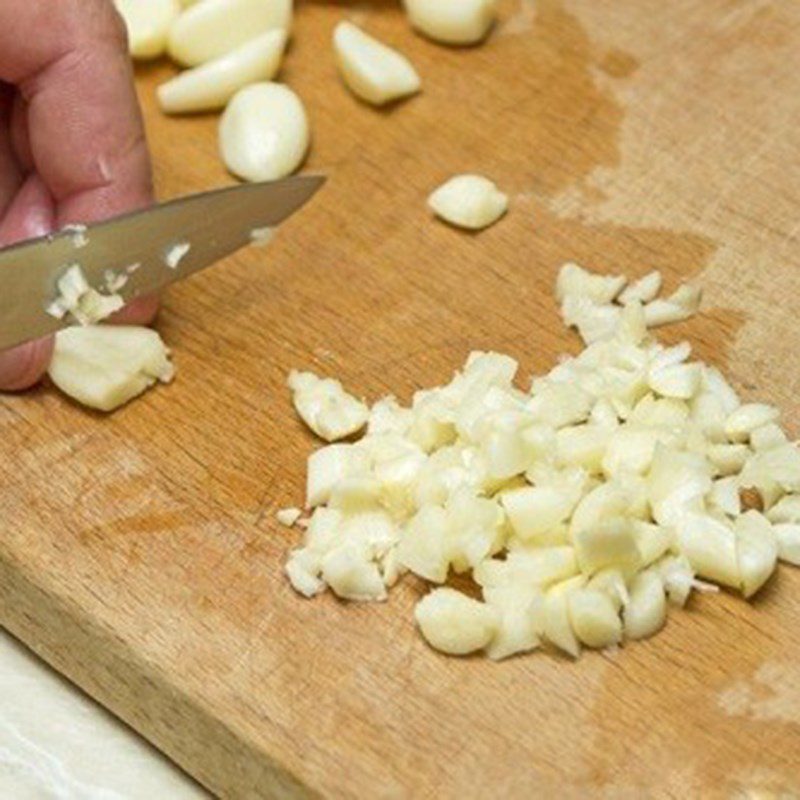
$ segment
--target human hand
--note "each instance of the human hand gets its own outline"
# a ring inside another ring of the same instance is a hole
[[[92,222],[152,203],[150,163],[127,50],[125,28],[110,0],[0,0],[0,246],[48,233],[70,223]],[[0,391],[17,391],[35,384],[46,371],[53,350],[52,336],[0,353]],[[145,325],[155,316],[157,301],[152,297],[131,302],[114,320]]]

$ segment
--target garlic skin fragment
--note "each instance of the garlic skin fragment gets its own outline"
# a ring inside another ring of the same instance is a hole
[[[309,123],[302,101],[292,90],[281,84],[270,82],[254,83],[242,89],[233,96],[221,118],[219,126],[219,142],[222,159],[228,169],[240,178],[250,181],[267,181],[282,178],[292,173],[300,166],[307,152],[310,140]],[[202,0],[200,7],[213,0]]]
[[[129,52],[134,59],[145,60],[157,58],[165,52],[170,28],[182,10],[178,0],[114,0],[114,4],[125,22],[128,35]]]
[[[420,79],[410,61],[404,56],[366,33],[350,22],[341,22],[336,26],[333,36],[334,49],[340,74],[348,87],[356,96],[377,107],[401,98],[417,93],[421,87]]]
[[[272,29],[290,30],[292,18],[292,0],[201,0],[182,12],[170,27],[167,47],[170,57],[179,64],[188,67],[195,67],[218,58],[234,50],[250,40]]]
[[[488,605],[472,599],[457,591],[449,588],[442,588],[435,590],[424,597],[415,607],[414,616],[425,640],[434,648],[442,652],[454,655],[465,655],[484,648],[489,644],[497,633],[500,626],[500,615],[496,609]]]
[[[276,28],[247,41],[232,51],[201,65],[178,74],[158,87],[157,97],[161,110],[168,114],[192,113],[223,108],[238,91],[253,83],[273,80],[280,67],[288,38],[285,29]]]
[[[508,197],[500,191],[492,181],[480,175],[465,174],[453,177],[434,191],[428,198],[428,206],[438,217],[455,226],[471,230],[480,230],[490,226],[500,219],[508,210]]]
[[[169,383],[174,375],[174,369],[168,358],[168,352],[159,335],[150,329],[132,326],[98,326],[65,328],[56,335],[54,352],[48,373],[54,384],[66,394],[85,406],[106,412],[111,412],[145,391],[157,382]]]
[[[498,0],[458,0],[458,2],[444,2],[440,0],[403,0],[403,4],[410,23],[414,28],[435,41],[453,45],[464,45],[477,43],[486,37],[496,18]]]
[[[328,441],[335,441],[354,434],[364,427],[370,414],[367,406],[346,392],[339,381],[331,379],[322,379],[310,372],[293,371],[289,376],[288,385],[293,393],[293,403],[298,414],[307,426],[320,437]]]

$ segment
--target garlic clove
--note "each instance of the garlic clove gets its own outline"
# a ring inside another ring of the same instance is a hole
[[[442,0],[402,0],[410,22],[414,28],[435,41],[457,45],[474,44],[485,38],[495,21],[498,4],[497,0],[459,0],[459,2],[442,2]]]
[[[500,191],[492,181],[480,175],[464,174],[452,178],[435,190],[428,198],[428,205],[438,217],[455,226],[471,230],[480,230],[492,225],[504,215],[508,208],[508,197]]]
[[[382,601],[386,599],[387,593],[378,565],[368,559],[359,548],[352,545],[345,544],[329,552],[322,560],[322,577],[336,595],[344,599],[358,601]]]
[[[127,28],[129,52],[134,59],[147,60],[157,58],[165,52],[170,28],[182,9],[178,0],[113,0],[124,21]]]
[[[195,67],[218,58],[234,50],[250,40],[272,29],[290,30],[292,15],[292,0],[202,0],[183,11],[170,27],[167,46],[170,57],[182,66]]]
[[[157,98],[162,111],[169,114],[187,113],[220,109],[241,89],[253,83],[272,80],[279,70],[288,37],[284,29],[273,29],[246,42],[228,53],[201,65],[183,72],[159,86],[157,90]]]
[[[333,43],[339,70],[347,86],[355,95],[369,103],[379,106],[419,92],[421,85],[420,79],[410,61],[401,54],[366,33],[350,22],[340,22],[334,30]]]
[[[294,172],[302,163],[310,142],[309,124],[304,106],[298,96],[286,86],[276,83],[263,82],[250,85],[240,90],[233,96],[221,118],[219,126],[219,141],[221,154],[226,167],[235,175],[249,181],[277,180]],[[211,0],[203,0],[202,5]]]
[[[544,605],[542,595],[536,590],[528,587],[506,586],[502,587],[488,588],[483,590],[484,601],[491,607],[496,609],[500,616],[499,629],[485,650],[489,658],[496,661],[521,653],[529,652],[540,645],[540,637],[544,627]]]
[[[778,546],[778,555],[781,560],[791,564],[800,566],[800,524],[792,523],[780,523],[773,526],[773,530]]]

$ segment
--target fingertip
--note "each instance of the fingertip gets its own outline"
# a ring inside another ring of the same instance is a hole
[[[15,392],[27,389],[39,382],[46,372],[52,357],[54,342],[53,337],[47,337],[14,348],[0,353],[0,391],[7,392]]]
[[[121,310],[110,318],[109,322],[120,324],[137,325],[148,325],[153,322],[158,313],[159,307],[159,298],[155,296],[148,296],[134,299],[130,302]]]

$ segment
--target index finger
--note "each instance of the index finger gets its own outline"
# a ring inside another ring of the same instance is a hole
[[[133,85],[132,68],[127,52],[125,28],[110,0],[3,0],[0,4],[0,79],[15,85],[27,104],[27,138],[34,166],[56,201],[56,224],[93,221],[149,204],[152,200],[151,172],[143,125]]]

